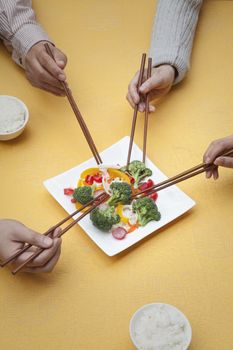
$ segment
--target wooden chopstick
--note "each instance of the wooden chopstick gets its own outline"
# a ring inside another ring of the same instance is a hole
[[[163,181],[149,188],[139,192],[131,197],[135,198],[143,194],[148,195],[154,192],[157,192],[171,186],[175,184],[183,181],[199,174],[211,169],[212,168],[216,166],[212,163],[210,164],[204,163],[202,163],[189,169]],[[227,152],[222,154],[221,156],[233,156],[233,150],[231,150]]]
[[[135,105],[131,129],[130,141],[129,146],[127,160],[127,166],[129,165],[131,156],[133,142],[135,131],[137,118],[138,108],[139,103]],[[146,58],[146,54],[144,53],[143,53],[141,61],[141,65],[140,69],[138,83],[137,87],[138,91],[141,85],[142,85],[144,72],[145,62]]]
[[[145,163],[146,155],[147,136],[148,124],[149,106],[149,94],[148,92],[146,96],[145,111],[144,128],[143,146],[143,160],[142,158],[143,163]],[[152,68],[152,58],[149,57],[148,60],[147,78],[148,80],[151,76]]]
[[[96,198],[95,201],[98,199],[97,203],[94,204],[81,215],[66,227],[62,230],[58,236],[58,238],[65,234],[66,232],[76,224],[83,218],[88,214],[95,208],[105,201],[109,196],[105,194],[105,195],[102,194]],[[16,268],[13,271],[12,269],[12,274],[14,275],[18,273],[22,268],[39,255],[45,250],[44,248],[40,248],[27,259]],[[69,220],[66,218],[63,220],[65,221]],[[69,216],[68,218],[71,216],[69,214]],[[99,199],[97,198],[102,197]],[[89,202],[88,205],[90,205]]]
[[[83,210],[87,207],[91,205],[96,201],[100,199],[103,195],[103,193],[88,203],[84,205],[79,209],[78,209],[59,222],[55,225],[48,229],[43,235],[48,236],[50,236],[53,231],[57,228],[64,224],[67,221],[77,214]],[[32,248],[32,244],[28,244],[23,248],[21,249],[17,252],[2,262],[0,263],[0,267],[4,267],[5,266],[11,262],[23,253],[27,251],[31,246]]]
[[[86,139],[92,152],[97,164],[101,164],[102,162],[101,158],[94,142],[85,122],[73,97],[71,91],[68,87],[66,83],[62,81],[59,81],[64,90],[72,108]],[[51,50],[50,46],[46,43],[44,45],[47,52],[50,57],[55,61],[55,59]]]

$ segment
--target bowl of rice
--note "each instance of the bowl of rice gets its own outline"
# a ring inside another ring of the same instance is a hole
[[[130,337],[137,350],[187,350],[191,342],[192,334],[190,323],[184,314],[174,306],[162,303],[154,303],[145,305],[136,311],[132,317],[130,323]]]
[[[13,139],[19,136],[24,130],[29,118],[28,110],[25,104],[20,100],[14,96],[0,95],[0,141],[4,141]]]

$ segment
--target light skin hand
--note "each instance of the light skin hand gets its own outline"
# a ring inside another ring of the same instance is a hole
[[[55,59],[55,62],[48,54],[44,46],[46,42],[42,41],[31,47],[27,54],[25,58],[25,70],[26,76],[32,85],[39,88],[54,94],[58,96],[65,96],[65,92],[60,83],[60,81],[66,82],[66,76],[64,71],[67,61],[65,54],[55,47],[52,44],[48,43],[51,49]]]
[[[232,149],[233,149],[233,135],[230,135],[230,136],[220,139],[214,141],[210,144],[205,153],[203,157],[204,162],[208,164],[213,163],[217,166],[212,169],[213,170],[208,170],[206,173],[206,177],[209,178],[213,177],[214,179],[218,179],[219,175],[218,171],[218,167],[221,166],[229,168],[233,168],[233,157],[224,157],[220,155],[222,154]]]
[[[61,230],[60,228],[56,229],[53,233],[52,238],[42,235],[28,228],[21,223],[14,220],[4,219],[0,221],[0,259],[3,261],[8,258],[21,249],[25,246],[25,242],[26,243],[34,245],[26,251],[13,261],[10,266],[12,270],[18,267],[22,263],[38,249],[35,247],[46,248],[41,254],[26,265],[22,271],[32,273],[47,272],[51,272],[55,266],[60,256],[61,250],[61,238],[57,238]]]
[[[152,69],[152,74],[151,78],[147,79],[147,70],[144,71],[144,76],[143,81],[144,81],[139,90],[142,97],[140,104],[140,97],[137,91],[137,87],[139,75],[138,71],[131,81],[128,87],[128,92],[126,97],[133,109],[138,102],[139,104],[138,108],[140,112],[145,112],[145,103],[142,98],[149,92],[149,100],[153,101],[154,99],[159,100],[169,92],[171,88],[175,78],[175,69],[170,65],[165,64],[158,67]],[[149,106],[149,112],[154,112],[155,108],[151,103]]]

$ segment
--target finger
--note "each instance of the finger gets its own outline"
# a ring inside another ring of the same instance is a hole
[[[12,237],[15,241],[27,243],[34,245],[38,247],[44,248],[48,248],[52,246],[53,242],[53,240],[51,238],[38,233],[28,228],[22,224],[21,225],[17,225],[17,230],[14,231],[12,235]]]
[[[55,238],[54,241],[54,243],[52,247],[41,252],[41,254],[37,257],[31,261],[27,264],[27,267],[40,267],[44,266],[47,262],[51,260],[61,245],[61,239],[59,238]],[[22,262],[26,260],[26,259],[22,261]]]
[[[67,58],[65,54],[60,51],[60,50],[55,47],[53,47],[52,50],[54,57],[55,60],[58,66],[62,69],[64,69],[67,63]]]
[[[146,106],[145,102],[141,101],[138,106],[138,108],[141,113],[145,112]],[[154,106],[151,104],[149,104],[149,113],[155,112],[156,109],[155,106]]]
[[[139,92],[143,94],[148,94],[146,93],[150,92],[155,89],[161,87],[162,81],[161,77],[159,75],[155,74],[151,77],[152,78],[147,79],[141,86],[139,89]]]
[[[24,272],[33,273],[48,273],[52,271],[57,263],[59,259],[61,252],[61,247],[59,247],[56,253],[52,258],[51,260],[47,262],[44,266],[38,267],[27,267],[23,270]]]
[[[49,73],[41,66],[41,70],[40,71],[39,76],[41,83],[45,83],[58,89],[62,91],[64,91],[64,90],[60,82],[60,81],[55,78]]]
[[[155,112],[156,109],[155,106],[154,106],[150,104],[149,107],[149,112],[151,113]]]
[[[140,102],[138,106],[138,108],[139,112],[143,113],[145,110],[145,103],[144,102]]]
[[[133,79],[131,81],[128,87],[128,92],[132,99],[134,103],[134,104],[138,104],[140,100],[140,96],[139,96],[137,87],[138,83],[139,76],[139,72],[137,72]]]
[[[57,250],[61,244],[61,240],[59,239],[54,239],[53,242],[53,246],[50,248],[43,250],[38,257],[34,258],[34,259],[27,263],[27,267],[42,266],[46,264],[56,253]],[[36,252],[38,251],[38,248],[36,249],[33,247],[26,252],[22,254],[16,259],[13,261],[12,266],[13,268],[17,268],[18,266],[22,264]]]
[[[215,159],[214,164],[220,166],[221,166],[229,168],[233,168],[233,158],[231,157],[219,157]]]
[[[50,74],[50,78],[48,78],[49,74],[41,66],[39,62],[34,62],[30,67],[30,71],[26,71],[26,76],[29,81],[33,86],[38,87],[59,96],[64,96],[65,92],[62,88],[58,80],[57,82]],[[48,79],[55,85],[51,85],[45,82],[46,79]],[[53,79],[55,80],[50,80]]]
[[[40,63],[51,75],[57,79],[64,81],[66,80],[66,77],[63,70],[57,65],[53,58],[52,58],[48,55],[46,51],[42,51],[38,57],[38,59]]]
[[[37,87],[48,92],[53,94],[57,96],[61,96],[64,97],[65,95],[65,91],[58,88],[57,88],[45,83],[42,83],[35,86]]]
[[[218,167],[215,167],[213,170],[213,176],[214,180],[217,180],[219,176],[218,169]]]
[[[211,170],[207,170],[206,173],[206,178],[208,179],[212,177],[213,171]]]
[[[57,228],[53,231],[53,238],[58,238],[60,235],[62,231],[63,230],[59,227]]]
[[[135,106],[135,105],[131,96],[129,93],[127,93],[126,98],[130,104],[133,109]]]

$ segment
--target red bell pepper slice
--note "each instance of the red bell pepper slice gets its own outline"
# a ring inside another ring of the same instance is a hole
[[[85,181],[88,185],[92,185],[94,180],[93,181],[93,176],[91,175],[87,175],[85,179]]]
[[[152,193],[150,196],[149,194],[149,198],[150,198],[155,201],[156,201],[158,197],[158,193],[156,192]]]
[[[64,188],[64,195],[68,195],[69,196],[73,194],[74,193],[74,189],[70,188]]]

